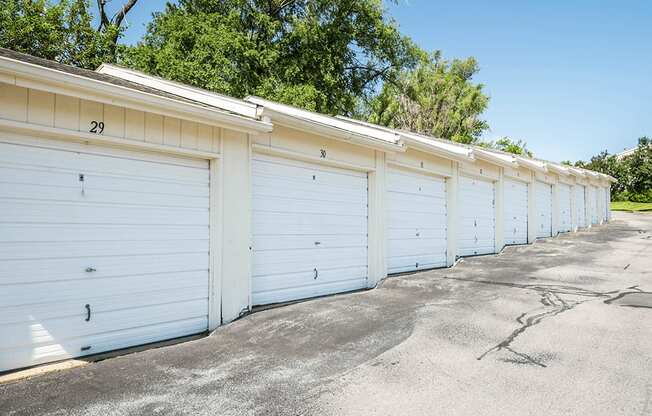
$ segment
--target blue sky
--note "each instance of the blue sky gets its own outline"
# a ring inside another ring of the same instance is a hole
[[[556,161],[586,159],[604,149],[612,153],[635,146],[638,137],[645,135],[652,136],[652,1],[551,0],[547,1],[493,1],[437,2],[425,0],[399,0],[398,4],[389,4],[387,8],[404,33],[426,50],[442,50],[446,58],[475,56],[482,67],[476,81],[484,84],[491,99],[485,118],[491,127],[485,138],[489,140],[504,136],[525,140],[536,156]],[[151,12],[164,9],[165,0],[146,0],[139,3],[128,17],[129,26],[124,42],[135,43],[143,34]]]

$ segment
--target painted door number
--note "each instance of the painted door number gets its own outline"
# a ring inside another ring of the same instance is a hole
[[[92,120],[90,124],[91,128],[90,128],[89,132],[97,134],[102,134],[104,129],[104,122]]]
[[[320,149],[320,158],[326,158],[327,154],[326,150],[324,149]]]

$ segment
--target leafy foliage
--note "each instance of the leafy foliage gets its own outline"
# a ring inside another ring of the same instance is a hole
[[[115,62],[118,51],[117,42],[122,32],[121,26],[111,23],[98,31],[92,27],[92,16],[89,11],[89,3],[85,0],[61,0],[53,3],[46,0],[0,0],[0,47],[5,47],[13,50],[83,68],[94,69],[104,62]]]
[[[504,152],[531,157],[533,157],[533,153],[527,148],[527,143],[522,140],[513,140],[508,137],[504,137],[491,144],[492,148],[493,147]]]
[[[155,15],[142,42],[126,52],[124,63],[149,73],[237,97],[255,95],[312,110],[332,114],[351,114],[361,101],[368,98],[381,82],[393,82],[399,70],[415,64],[419,49],[406,37],[401,35],[395,23],[387,17],[381,0],[181,0],[178,5],[168,4],[164,12]]]
[[[477,143],[482,133],[488,129],[488,124],[479,118],[487,107],[489,99],[482,91],[484,85],[472,83],[472,77],[480,70],[477,62],[473,57],[463,60],[456,59],[451,61],[444,60],[440,52],[429,54],[422,54],[421,59],[416,68],[403,70],[395,82],[387,82],[377,97],[371,102],[368,118],[370,122],[396,128],[409,130],[428,135],[464,143]]]
[[[612,184],[612,200],[626,200],[638,202],[652,202],[652,140],[647,137],[640,137],[638,146],[633,153],[622,158],[619,158],[604,151],[591,158],[589,162],[578,161],[574,165],[584,168],[611,175],[619,182]]]

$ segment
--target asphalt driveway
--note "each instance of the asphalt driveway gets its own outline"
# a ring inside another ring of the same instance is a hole
[[[252,314],[222,328],[206,338],[174,346],[145,351],[23,381],[0,386],[0,414],[105,415],[177,414],[182,415],[513,415],[652,415],[652,214],[618,214],[611,224],[522,247],[507,248],[501,255],[466,259],[455,267],[387,279],[377,290],[325,298]]]

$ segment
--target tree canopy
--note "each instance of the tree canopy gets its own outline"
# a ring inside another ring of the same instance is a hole
[[[384,125],[466,143],[477,143],[489,125],[481,118],[489,102],[482,85],[472,81],[480,67],[474,58],[445,60],[440,52],[429,53],[421,49],[400,31],[394,20],[390,18],[382,0],[183,0],[167,4],[164,10],[153,15],[143,38],[135,46],[121,45],[125,17],[139,0],[98,0],[94,18],[89,0],[0,0],[0,46],[83,68],[94,69],[104,62],[117,63],[158,76],[240,98],[253,95],[323,113],[347,115]]]
[[[368,117],[370,122],[396,128],[405,129],[428,135],[464,143],[477,143],[483,132],[488,129],[488,124],[480,117],[488,105],[489,97],[483,93],[483,84],[473,84],[472,77],[480,70],[477,62],[474,58],[446,61],[439,51],[432,54],[422,54],[420,62],[414,69],[408,67],[402,71],[395,82],[388,82],[384,84],[381,92],[371,101]]]
[[[0,47],[4,47],[17,51],[71,65],[94,70],[103,62],[116,62],[119,47],[117,43],[123,31],[122,23],[125,15],[136,4],[136,0],[130,0],[111,19],[107,16],[106,11],[102,6],[101,23],[97,29],[93,27],[93,17],[89,10],[90,6],[87,0],[61,0],[54,2],[43,0],[0,0]],[[100,0],[99,4],[104,5],[107,0]]]
[[[630,200],[636,202],[652,202],[652,139],[645,136],[639,138],[637,147],[633,153],[621,158],[614,155],[610,155],[606,150],[592,157],[588,162],[582,161],[575,162],[575,166],[584,168],[610,175],[619,182],[612,184],[612,199],[619,200]]]
[[[518,155],[522,155],[530,157],[533,157],[533,153],[527,148],[527,143],[522,140],[513,140],[508,137],[504,137],[497,140],[492,146],[499,150],[510,153]]]
[[[372,95],[380,83],[392,81],[401,69],[414,65],[419,52],[411,40],[400,33],[396,24],[387,16],[381,0],[225,0],[221,1],[199,0],[181,0],[178,5],[168,4],[164,11],[155,15],[143,40],[135,47],[127,51],[124,61],[127,65],[160,76],[237,97],[255,95],[312,110],[332,114],[351,114],[360,101]]]

